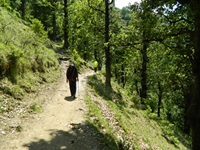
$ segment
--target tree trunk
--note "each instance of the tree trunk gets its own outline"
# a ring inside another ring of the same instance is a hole
[[[139,82],[136,76],[134,80],[135,82],[134,81],[135,85],[135,90],[136,90],[138,95],[140,95],[140,91],[138,85]],[[134,69],[134,74],[137,75],[138,70],[136,69]]]
[[[123,64],[121,66],[121,79],[122,87],[124,88],[126,82],[125,79],[125,68]]]
[[[193,150],[200,150],[200,18],[200,1],[198,0],[191,0],[190,5],[191,3],[191,9],[193,10],[194,16],[194,23],[195,27],[194,36],[194,60],[192,64],[193,66],[193,73],[195,77],[195,84],[193,88],[193,94],[192,92],[191,102],[189,106],[187,114],[191,125],[192,131],[192,140]]]
[[[190,135],[190,129],[191,129],[190,125],[188,121],[188,120],[187,116],[188,118],[187,114],[186,116],[189,104],[188,102],[188,98],[185,98],[185,107],[184,120],[184,129],[183,129],[185,134]]]
[[[21,9],[21,17],[24,21],[25,19],[25,6],[26,0],[21,0],[20,11]]]
[[[53,31],[53,41],[56,41],[57,36],[56,38],[57,34],[56,31],[56,0],[54,0],[53,3],[53,12],[52,17]]]
[[[107,87],[111,87],[111,55],[110,51],[109,36],[109,20],[110,22],[109,17],[109,0],[105,0],[105,42],[106,44],[105,49],[106,65],[106,85]]]
[[[142,61],[142,65],[141,76],[141,91],[140,96],[142,101],[141,102],[143,105],[144,103],[144,99],[146,99],[147,95],[147,83],[146,85],[147,79],[147,73],[146,75],[147,67],[147,43],[144,43],[143,46],[141,53],[142,53],[142,59],[143,57]]]
[[[64,28],[63,26],[64,34],[64,43],[63,48],[68,49],[69,45],[68,38],[69,34],[68,36],[68,29],[69,31],[68,26],[68,0],[64,0]]]
[[[158,111],[157,114],[159,118],[160,116],[160,112],[162,99],[162,91],[160,82],[158,82]]]

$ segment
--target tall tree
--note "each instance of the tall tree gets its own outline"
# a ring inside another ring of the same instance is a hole
[[[105,49],[106,65],[106,85],[109,87],[111,87],[111,60],[110,45],[109,41],[110,37],[109,33],[110,19],[109,20],[110,15],[109,10],[110,10],[109,5],[111,4],[115,1],[111,0],[113,1],[110,3],[109,4],[109,0],[105,0]]]
[[[194,32],[191,32],[191,38],[194,44],[194,54],[193,58],[192,63],[193,74],[195,79],[195,82],[192,89],[191,88],[190,102],[189,107],[187,111],[187,116],[191,125],[192,131],[192,140],[193,150],[199,150],[200,148],[200,103],[200,65],[199,67],[200,61],[200,20],[199,22],[200,14],[200,1],[198,0],[178,0],[176,1],[182,4],[181,6],[185,4],[189,4],[184,6],[185,7],[189,9],[190,9],[191,14],[188,14],[188,16],[191,16],[194,22]],[[150,0],[152,1],[154,6],[155,6],[157,2],[162,2],[167,3],[165,2],[170,2],[170,0]],[[175,1],[171,1],[172,3]]]
[[[68,22],[68,0],[64,0],[64,22],[63,26],[64,34],[64,43],[63,48],[68,49],[69,45],[69,40],[68,42],[69,34],[68,36],[69,32],[68,33],[69,30],[68,25],[69,27]]]
[[[200,107],[200,67],[199,63],[200,65],[200,19],[199,21],[200,15],[200,1],[198,0],[189,0],[191,9],[193,12],[194,20],[194,24],[195,28],[193,40],[194,42],[194,51],[195,49],[194,56],[194,60],[192,64],[193,66],[193,72],[195,79],[195,83],[193,89],[190,106],[189,105],[188,113],[188,117],[190,120],[190,121],[192,128],[193,147],[193,150],[199,150],[200,148]]]
[[[141,78],[141,89],[140,91],[141,103],[145,103],[144,101],[147,97],[147,89],[148,91],[147,82],[147,72],[148,54],[147,56],[149,46],[154,39],[151,37],[155,35],[153,32],[153,30],[156,25],[157,20],[156,15],[152,11],[148,2],[146,1],[144,1],[140,4],[134,3],[136,4],[132,6],[132,9],[135,13],[138,19],[137,19],[138,21],[133,20],[133,24],[135,24],[135,30],[139,32],[138,37],[134,39],[136,40],[134,41],[138,40],[140,44],[140,47],[139,47],[141,54],[142,58],[141,71],[140,70]]]
[[[105,56],[106,66],[105,64],[106,68],[106,85],[107,87],[111,87],[111,60],[110,43],[110,37],[111,39],[110,30],[110,17],[111,17],[110,13],[111,13],[110,11],[111,9],[114,5],[114,0],[110,1],[110,0],[102,0],[102,2],[104,1],[104,5],[105,9],[103,10],[93,6],[93,4],[92,6],[90,0],[88,0],[89,7],[99,12],[105,16],[104,19],[104,33],[103,31],[104,37],[104,46]],[[100,1],[99,6],[101,6],[101,2]]]
[[[25,9],[26,0],[21,0],[20,11],[21,9],[21,17],[24,21],[25,19],[25,13],[26,7]]]
[[[53,32],[52,36],[52,40],[55,41],[56,41],[57,37],[57,29],[56,31],[57,26],[56,15],[56,0],[53,0],[52,3],[52,23],[53,31],[51,32]]]

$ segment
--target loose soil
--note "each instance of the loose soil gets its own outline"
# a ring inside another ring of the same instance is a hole
[[[77,94],[75,99],[70,98],[70,93],[68,83],[66,83],[65,73],[68,65],[68,61],[62,61],[61,64],[62,70],[62,74],[59,81],[58,85],[54,86],[49,86],[48,89],[40,91],[39,95],[35,99],[41,100],[43,111],[42,113],[31,113],[23,118],[21,116],[17,116],[13,115],[13,117],[9,118],[4,115],[0,116],[0,125],[4,123],[4,125],[7,125],[9,129],[13,126],[13,130],[5,130],[1,125],[0,128],[0,150],[109,150],[109,148],[100,140],[101,138],[100,134],[95,131],[93,127],[86,122],[86,118],[87,108],[85,102],[85,93],[86,87],[87,77],[95,73],[91,70],[85,71],[79,75],[79,81],[77,85]],[[19,133],[16,128],[23,129]]]

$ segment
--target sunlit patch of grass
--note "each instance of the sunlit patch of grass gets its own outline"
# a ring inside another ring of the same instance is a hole
[[[114,150],[119,148],[117,147],[119,146],[117,146],[115,137],[114,137],[111,129],[106,119],[104,118],[103,113],[101,109],[99,109],[98,104],[99,106],[98,102],[95,102],[88,97],[86,98],[86,102],[88,106],[89,112],[87,118],[88,116],[88,121],[96,127],[96,130],[102,134],[102,139],[103,143],[107,143],[107,144],[110,148]]]
[[[163,125],[162,121],[156,115],[151,113],[151,109],[143,110],[137,108],[139,107],[135,107],[134,108],[135,104],[133,99],[138,97],[130,97],[126,94],[127,92],[123,89],[118,87],[117,83],[112,83],[114,93],[107,93],[107,91],[102,91],[102,87],[98,86],[99,84],[102,85],[104,78],[98,74],[97,77],[93,76],[88,79],[89,86],[88,97],[89,97],[87,101],[89,101],[88,106],[90,110],[88,115],[91,123],[96,125],[99,131],[103,131],[101,129],[109,130],[103,135],[113,139],[120,150],[132,148],[133,149],[141,150],[146,149],[152,150],[153,149],[159,149],[166,150],[164,149],[176,150],[180,150],[178,149],[184,150],[191,149],[191,139],[187,138],[184,142],[179,136],[183,134],[183,133],[176,134],[179,132],[169,123]],[[113,112],[117,125],[108,126],[109,129],[107,129],[108,121],[110,120],[106,120],[103,115],[104,109],[99,102],[95,101],[95,99],[99,99],[108,106],[109,111]],[[111,96],[116,98],[114,98],[109,101],[103,98],[106,97],[106,94],[113,95]],[[115,93],[120,93],[121,96],[113,96],[118,94]],[[118,130],[114,130],[117,126]],[[177,133],[173,132],[176,130]]]

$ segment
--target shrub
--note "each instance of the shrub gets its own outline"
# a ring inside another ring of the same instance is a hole
[[[81,58],[76,49],[75,48],[72,52],[72,57],[71,58],[72,60],[75,64],[78,70],[80,70],[81,65],[83,65],[85,61]]]
[[[146,101],[145,99],[145,104],[150,107],[151,111],[151,112],[155,112],[155,111],[157,108],[157,102],[155,100],[151,99],[147,99]]]
[[[34,111],[38,113],[42,112],[42,110],[41,106],[40,106],[35,102],[33,102],[30,106],[30,108]]]
[[[47,37],[47,33],[44,29],[44,27],[40,20],[39,20],[35,18],[31,20],[33,21],[32,22],[31,27],[34,32],[38,34],[38,36],[42,39],[46,39]]]

